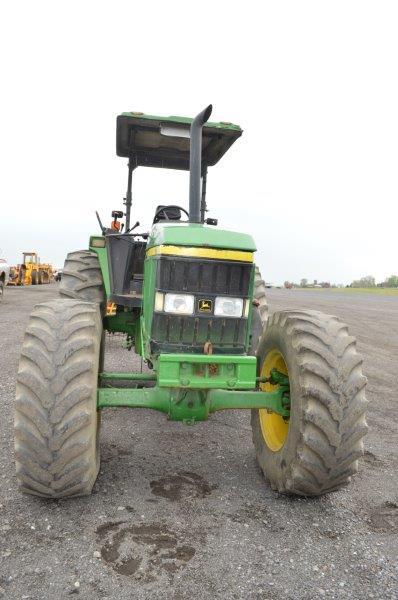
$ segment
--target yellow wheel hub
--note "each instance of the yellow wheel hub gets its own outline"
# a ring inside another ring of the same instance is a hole
[[[289,420],[267,409],[259,409],[259,416],[261,429],[264,441],[271,451],[276,452],[282,448],[287,438],[289,427]],[[274,349],[269,352],[266,356],[261,371],[261,377],[269,377],[272,368],[284,374],[288,376],[288,370],[284,359],[282,355],[278,350]],[[260,386],[263,391],[272,391],[277,387],[269,383],[265,383]]]

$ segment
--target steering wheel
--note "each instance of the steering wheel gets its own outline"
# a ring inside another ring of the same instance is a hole
[[[167,205],[158,210],[155,214],[153,221],[158,222],[156,220],[161,213],[163,213],[165,218],[165,220],[171,220],[168,216],[166,210],[169,209],[178,209],[185,213],[189,220],[189,214],[187,210],[182,207],[175,205]]]

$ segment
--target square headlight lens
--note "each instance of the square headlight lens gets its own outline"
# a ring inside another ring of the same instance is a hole
[[[194,296],[186,294],[180,294],[166,293],[164,300],[164,311],[169,313],[180,314],[193,314],[194,310]]]
[[[239,298],[223,297],[216,297],[215,302],[215,306],[214,313],[216,316],[233,317],[242,317],[243,309],[243,299]]]

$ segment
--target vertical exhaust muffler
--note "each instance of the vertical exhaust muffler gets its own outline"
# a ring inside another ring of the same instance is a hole
[[[189,196],[189,221],[193,223],[201,223],[201,193],[202,159],[202,130],[203,126],[208,120],[212,111],[212,105],[209,105],[193,119],[190,130],[190,173]]]

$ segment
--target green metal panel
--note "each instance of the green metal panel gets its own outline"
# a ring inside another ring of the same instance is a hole
[[[158,383],[159,387],[194,388],[206,389],[215,388],[254,389],[256,385],[256,370],[257,362],[254,356],[209,355],[167,354],[160,354],[158,364]]]
[[[110,295],[110,283],[109,268],[108,261],[107,250],[105,246],[105,239],[100,236],[92,236],[90,239],[90,243],[89,247],[90,251],[94,252],[97,254],[103,278],[104,285],[106,296],[109,297]],[[93,240],[100,240],[103,239],[104,241],[104,247],[93,247],[92,244]]]
[[[251,235],[242,233],[219,229],[215,227],[201,224],[186,223],[174,224],[158,223],[153,226],[147,245],[148,249],[155,246],[166,245],[205,247],[240,250],[244,250],[254,252],[256,249],[255,243]]]
[[[116,152],[118,156],[127,157],[134,154],[135,166],[189,170],[190,156],[190,126],[193,119],[181,117],[163,117],[130,112],[117,116],[116,139]],[[214,166],[241,135],[242,131],[240,127],[231,123],[220,123],[208,122],[204,124],[202,135],[202,161],[205,166]]]
[[[191,125],[193,119],[189,117],[174,116],[170,116],[166,117],[162,116],[150,115],[139,112],[123,112],[121,116],[131,117],[140,120],[158,121],[160,123],[165,123],[187,125]],[[215,128],[228,130],[233,131],[242,131],[239,125],[228,122],[213,122],[209,121],[204,124],[204,128]]]
[[[144,408],[153,409],[168,413],[170,408],[170,391],[157,388],[102,388],[98,390],[98,401],[97,405],[99,409],[107,407],[119,407]]]
[[[151,358],[149,344],[154,306],[155,292],[156,266],[156,260],[151,257],[147,257],[144,262],[143,298],[142,305],[143,316],[141,322],[142,356],[148,359]]]
[[[246,337],[246,351],[250,351],[249,350],[251,339],[252,331],[253,309],[253,305],[251,300],[249,306],[248,323]],[[249,297],[253,301],[254,293],[255,268],[254,263],[253,265],[251,277],[249,289]]]
[[[250,391],[234,392],[220,389],[210,390],[207,395],[207,399],[209,406],[209,413],[213,413],[220,410],[235,409],[266,409],[285,417],[289,417],[291,411],[285,406],[284,399],[284,395],[285,391],[282,387],[272,392],[256,391]]]
[[[119,312],[113,316],[108,316],[104,318],[104,329],[111,332],[120,332],[128,334],[131,338],[135,337],[136,331],[136,324],[137,318],[131,311],[125,310],[126,311]]]
[[[135,343],[135,352],[142,357],[144,357],[144,352],[143,331],[143,317],[142,313],[140,317],[136,322]]]

